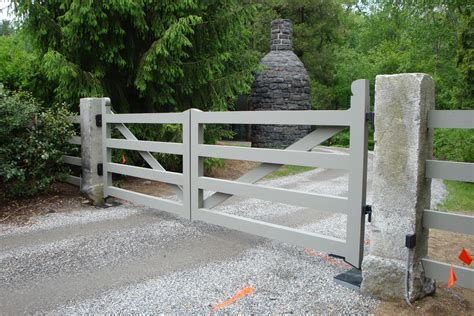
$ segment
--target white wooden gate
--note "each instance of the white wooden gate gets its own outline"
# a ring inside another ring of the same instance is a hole
[[[108,108],[103,109],[104,197],[112,196],[177,214],[191,220],[199,220],[252,234],[322,251],[340,256],[355,267],[360,268],[363,252],[367,162],[367,114],[369,110],[369,80],[356,80],[352,85],[351,106],[349,110],[337,111],[277,111],[203,112],[193,109],[178,113],[112,114]],[[244,217],[222,213],[212,209],[233,195],[238,195],[326,211],[347,214],[347,234],[344,240]],[[203,141],[203,129],[205,124],[253,124],[316,125],[317,129],[284,150],[207,145]],[[300,192],[285,189],[267,187],[253,183],[285,164],[349,170],[348,195],[343,197]],[[112,183],[112,173],[120,174],[169,183],[182,202],[167,200],[115,187]],[[205,157],[256,161],[262,164],[235,181],[211,178],[203,176],[203,162]],[[183,124],[183,143],[154,142],[137,140],[125,126],[126,123],[162,124],[166,123]],[[347,127],[350,129],[350,149],[348,154],[317,153],[310,151],[316,146]],[[111,150],[114,148],[138,151],[152,169],[111,163]],[[150,152],[172,153],[183,156],[183,173],[166,172]],[[111,139],[111,126],[117,127],[126,139]],[[203,190],[216,191],[204,200]]]

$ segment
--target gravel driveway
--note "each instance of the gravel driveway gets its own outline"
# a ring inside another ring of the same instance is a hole
[[[214,311],[228,313],[370,313],[377,306],[378,301],[336,284],[332,277],[349,269],[348,265],[311,249],[305,249],[198,222],[189,222],[160,211],[126,204],[113,208],[64,213],[56,213],[37,218],[34,225],[26,227],[0,226],[0,310],[2,314],[37,313],[61,314],[70,313],[105,313],[109,312],[138,313],[178,312],[189,313],[210,313]],[[223,212],[247,216],[338,237],[345,237],[346,216],[252,199],[233,197],[217,208]],[[325,194],[344,195],[347,191],[347,174],[337,170],[316,169],[302,174],[260,182],[265,185]],[[443,199],[446,193],[441,181],[433,181],[432,193],[434,205]],[[369,161],[369,204],[371,200],[371,170]],[[252,289],[244,295],[239,295],[240,290]]]

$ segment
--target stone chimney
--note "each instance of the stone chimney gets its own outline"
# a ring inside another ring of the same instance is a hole
[[[271,38],[270,49],[271,51],[286,50],[293,50],[292,43],[292,38],[293,34],[292,27],[292,22],[287,19],[278,19],[271,22]]]
[[[271,22],[271,29],[270,52],[262,58],[261,63],[265,66],[265,70],[255,75],[250,98],[250,108],[256,111],[263,110],[308,110],[311,108],[310,103],[310,83],[308,75],[302,63],[292,50],[292,24],[290,20],[282,19],[278,19]],[[252,125],[251,132],[252,147],[279,148],[285,148],[306,135],[310,132],[310,126],[300,125]]]

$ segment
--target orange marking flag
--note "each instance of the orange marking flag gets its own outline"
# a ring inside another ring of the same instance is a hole
[[[463,248],[458,258],[462,261],[467,265],[469,265],[471,264],[473,260],[472,258],[465,248]]]
[[[220,309],[233,303],[239,299],[240,299],[254,292],[255,290],[255,288],[251,287],[246,287],[241,290],[234,296],[230,299],[220,304],[216,305],[212,308],[212,311],[216,311]]]
[[[121,161],[122,164],[126,164],[126,159],[124,154],[122,154]]]
[[[455,283],[457,279],[452,266],[450,268],[448,283],[447,287],[449,288],[453,286]]]

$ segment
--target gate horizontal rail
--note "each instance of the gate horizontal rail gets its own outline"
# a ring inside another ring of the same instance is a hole
[[[244,217],[231,214],[224,214],[220,212],[201,208],[193,211],[193,219],[202,221],[216,225],[222,226],[262,237],[273,239],[302,247],[314,249],[329,253],[344,253],[347,247],[345,240],[315,233],[307,232],[297,229],[281,225],[266,222],[259,220]]]
[[[203,124],[246,124],[297,125],[339,126],[349,126],[352,119],[351,110],[330,111],[316,110],[305,111],[297,110],[283,111],[243,111],[221,112],[200,112],[198,111],[194,113],[196,120]]]
[[[165,171],[155,170],[148,168],[139,167],[120,164],[114,163],[107,163],[107,168],[108,172],[130,176],[155,181],[170,183],[178,185],[184,185],[184,176],[180,173]]]
[[[122,149],[129,150],[141,151],[156,152],[172,154],[177,154],[182,155],[184,151],[184,146],[180,143],[176,143],[153,141],[132,140],[112,139],[106,139],[105,141],[108,148]]]
[[[225,180],[205,177],[199,177],[197,186],[202,189],[226,193],[228,194],[248,197],[294,205],[303,207],[314,208],[323,211],[348,214],[348,202],[347,198],[343,197],[301,192],[287,189],[273,188],[259,185],[239,183],[234,181]]]
[[[76,166],[82,166],[82,158],[68,155],[63,155],[63,163]],[[70,174],[66,176],[65,182],[66,182],[75,186],[81,187],[81,180],[82,182],[81,176],[75,176]],[[68,141],[70,144],[77,145],[81,146],[81,136],[79,135],[75,135],[77,136],[72,136],[70,140]],[[80,119],[81,121],[80,115],[76,115],[71,117],[73,123],[76,124],[80,124]]]
[[[228,159],[245,160],[268,163],[297,165],[311,167],[317,167],[333,169],[350,169],[350,155],[342,154],[320,153],[291,150],[284,150],[260,148],[249,148],[228,146],[212,145],[197,145],[195,149],[198,155],[202,157],[210,157]]]
[[[423,217],[423,226],[426,228],[439,229],[457,233],[474,235],[474,216],[441,212],[434,210],[424,210]],[[426,178],[436,178],[459,181],[474,182],[474,163],[468,163],[448,161],[430,160],[426,160]],[[427,258],[423,258],[422,263],[427,277],[443,281],[447,281],[451,265],[457,277],[457,284],[464,287],[474,288],[474,269],[449,264]],[[428,128],[463,128],[474,129],[474,110],[433,110],[428,113]]]

